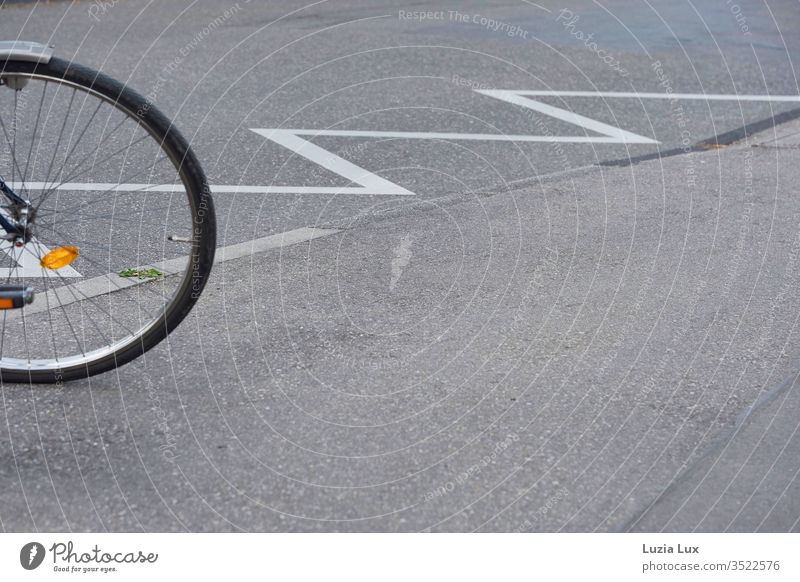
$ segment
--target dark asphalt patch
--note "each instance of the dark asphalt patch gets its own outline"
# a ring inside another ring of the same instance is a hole
[[[758,121],[747,124],[740,128],[725,132],[699,142],[689,148],[676,148],[632,157],[600,162],[596,165],[607,167],[624,167],[655,159],[661,159],[678,155],[706,151],[713,148],[731,145],[754,134],[767,130],[800,117],[800,107]]]

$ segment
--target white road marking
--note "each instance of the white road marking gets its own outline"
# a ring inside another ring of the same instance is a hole
[[[476,90],[478,93],[516,105],[536,111],[543,114],[580,127],[586,130],[593,131],[616,139],[613,143],[654,144],[660,143],[650,138],[645,137],[602,122],[585,117],[567,110],[542,103],[526,97],[529,93],[522,91],[498,90]]]
[[[597,136],[551,136],[393,131],[288,129],[269,129],[251,128],[254,132],[359,185],[354,187],[265,186],[251,185],[211,185],[213,193],[392,195],[415,195],[406,189],[358,166],[300,136],[360,137],[373,138],[567,143],[586,144],[658,144],[658,141],[528,98],[537,96],[704,100],[713,101],[800,102],[800,95],[758,95],[566,91],[504,90],[475,90],[481,94],[532,110],[603,135]],[[217,263],[337,233],[335,229],[304,228],[217,249]],[[60,276],[65,277],[82,277],[70,266],[58,270],[58,274],[41,268],[37,256],[46,254],[50,250],[35,239],[20,251],[7,241],[0,241],[0,251],[9,255],[18,265],[18,269],[0,268],[0,277],[13,273],[28,278]],[[181,192],[183,184],[26,182],[23,187],[32,190],[131,192]],[[84,296],[92,297],[137,285],[145,282],[111,273],[79,282],[68,287]],[[167,274],[174,274],[184,269],[188,256],[148,266]],[[48,292],[53,302],[58,298],[63,305],[76,301],[74,294],[63,287]],[[40,301],[26,308],[27,314],[47,310],[45,297],[40,297]],[[13,189],[24,185],[11,183]]]
[[[320,137],[355,137],[400,139],[457,140],[523,142],[601,144],[658,144],[658,141],[566,110],[529,99],[524,91],[496,90],[479,90],[478,93],[549,116],[587,131],[602,134],[598,136],[518,135],[430,132],[297,129],[251,128],[252,131],[333,172],[360,186],[348,188],[347,193],[340,189],[333,189],[337,193],[376,195],[414,195],[409,191],[299,136]],[[331,194],[331,187],[294,187],[290,191],[282,187],[269,187],[268,193]],[[237,192],[247,191],[242,187]]]
[[[381,191],[373,192],[363,187],[317,187],[295,186],[259,186],[237,185],[211,185],[212,193],[257,194],[319,194],[342,195],[415,195],[404,189],[404,191]]]
[[[253,131],[305,158],[361,186],[360,190],[364,193],[379,195],[414,195],[412,192],[356,165],[319,146],[299,137],[296,131],[281,129],[260,129],[254,128]],[[321,193],[318,187],[299,187],[300,191],[295,193]],[[332,188],[326,188],[327,192]],[[297,191],[298,187],[292,189]]]
[[[586,143],[659,143],[648,138],[637,136],[636,141],[623,139],[617,136],[551,136],[504,134],[483,134],[461,133],[431,132],[378,131],[344,130],[293,130],[286,130],[298,135],[344,137],[364,137],[414,139],[448,140],[457,141],[465,140],[484,141],[529,142],[543,142],[547,143],[556,142],[588,144]],[[253,130],[260,132],[265,130]]]
[[[236,184],[211,186],[212,192],[222,194],[285,194],[364,195],[414,195],[414,193],[359,166],[299,136],[407,139],[495,141],[543,143],[608,144],[656,144],[661,142],[560,108],[538,102],[527,97],[580,97],[701,100],[715,101],[784,102],[800,102],[800,95],[761,95],[580,91],[514,90],[476,90],[478,93],[555,118],[602,135],[596,136],[569,136],[393,131],[291,129],[273,129],[251,128],[254,132],[335,173],[358,185],[338,187],[307,186],[251,185]],[[104,183],[96,182],[83,183],[29,182],[24,185],[28,190],[95,191],[120,192],[180,192],[184,187],[179,184]]]
[[[126,183],[119,184],[96,182],[74,183],[63,183],[26,182],[23,188],[29,191],[50,190],[69,191],[126,192],[154,192],[175,193],[184,191],[184,185],[160,184]],[[362,186],[356,187],[323,187],[285,186],[231,185],[211,185],[212,193],[281,194],[358,194],[372,193]],[[412,195],[414,194],[397,186],[395,190],[389,191],[388,187],[384,193],[395,195]],[[22,189],[23,184],[11,184],[12,188]]]
[[[68,182],[64,183],[58,182],[26,182],[9,183],[12,189],[16,189],[32,191],[50,190],[67,191],[86,191],[129,192],[139,191],[144,192],[183,192],[185,187],[181,184],[157,184],[90,182]]]
[[[128,277],[122,277],[114,272],[81,281],[71,285],[48,290],[45,294],[38,294],[32,304],[24,308],[24,314],[29,315],[59,308],[77,302],[129,288],[146,283],[151,280]],[[304,227],[245,242],[217,248],[214,265],[279,248],[286,247],[339,233],[340,229],[327,229]],[[174,275],[184,272],[188,266],[190,256],[185,256],[163,261],[138,267],[144,269],[154,268],[166,275]],[[7,312],[11,314],[19,313],[19,309]]]
[[[624,92],[566,91],[512,91],[518,95],[533,96],[576,97],[596,97],[650,99],[669,99],[723,101],[785,102],[800,102],[800,95],[748,95],[726,94],[668,93]]]
[[[339,233],[341,229],[327,229],[308,227],[304,227],[281,233],[217,249],[217,257],[214,264],[220,263],[264,252],[268,250],[285,247],[304,242],[333,235]]]
[[[8,256],[16,267],[0,267],[0,281],[12,278],[55,278],[66,277],[73,278],[83,276],[71,266],[63,267],[56,272],[52,270],[42,268],[39,259],[49,253],[50,249],[34,237],[22,247],[15,247],[12,242],[0,238],[0,252]],[[13,220],[5,209],[0,208],[0,212],[9,220]]]
[[[63,267],[57,271],[41,268],[39,258],[50,252],[49,248],[34,238],[22,247],[16,247],[9,241],[0,239],[0,251],[8,256],[17,266],[13,268],[7,267],[0,268],[0,278],[4,280],[11,278],[59,278],[63,277],[72,278],[83,277],[80,273],[70,266]]]

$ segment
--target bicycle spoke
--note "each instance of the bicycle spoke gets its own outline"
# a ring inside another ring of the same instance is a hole
[[[58,289],[67,289],[75,300],[75,304],[80,305],[84,299],[88,301],[106,315],[108,315],[111,320],[117,323],[131,335],[136,333],[122,323],[112,315],[110,311],[106,310],[95,301],[95,297],[88,296],[83,293],[73,285],[70,285],[68,282]],[[66,279],[57,271],[54,271],[63,283]],[[58,298],[58,293],[53,294]],[[65,316],[69,321],[69,319],[65,312]],[[108,339],[107,337],[103,339]]]
[[[109,265],[104,265],[85,255],[81,255],[81,260],[85,261],[95,267],[101,272],[105,274],[109,273],[113,273],[113,271]],[[158,295],[159,299],[165,300],[169,299],[168,295],[157,291],[153,289],[148,288],[148,290],[155,295]],[[131,288],[130,287],[120,286],[116,286],[116,291],[124,291]],[[71,280],[63,278],[57,271],[54,272],[58,274],[62,281],[66,281],[67,286],[70,286]],[[153,312],[146,310],[148,315],[153,316]],[[146,286],[146,283],[142,283],[138,286]],[[143,309],[140,305],[139,309]],[[113,285],[113,281],[110,281]]]
[[[103,221],[112,221],[107,215],[97,214],[92,214],[80,213],[77,218],[67,219],[59,219],[58,225],[71,224],[82,221],[85,219],[91,219],[92,222]],[[60,211],[47,212],[43,213],[41,211],[37,213],[37,218],[42,225],[42,218],[46,218],[58,215],[69,211],[70,215],[75,207],[70,207]],[[169,206],[153,207],[148,205],[146,209],[148,213],[154,213],[162,216],[161,211],[169,210],[174,205],[167,205]],[[129,223],[133,221],[129,219],[116,217],[113,222]]]
[[[12,168],[12,172],[17,171],[22,175],[22,173],[17,160],[15,150],[8,135],[5,123],[4,123],[1,114],[0,116],[0,128],[2,128],[3,134],[5,138],[7,145],[11,148]]]
[[[108,188],[101,190],[91,199],[85,202],[80,208],[85,208],[90,204],[101,199],[102,196],[111,192],[115,192],[120,196],[128,196],[132,194],[137,194],[149,192],[150,185],[145,185],[140,188],[133,189],[121,192],[116,190],[119,184],[128,184],[130,180],[139,176],[150,170],[150,168],[147,169],[138,171],[125,177],[119,182]],[[165,156],[154,162],[153,166],[170,159]],[[48,191],[51,192],[65,184],[65,182]],[[37,212],[42,202],[43,200],[36,207]]]
[[[59,361],[56,338],[57,336],[53,322],[53,319],[50,307],[50,303],[48,289],[48,282],[46,277],[44,282],[45,290],[45,298],[48,307],[47,312],[49,322],[51,330],[51,339],[53,346],[54,360]],[[60,303],[63,311],[64,308],[59,299],[57,294],[55,294],[56,298]],[[41,260],[42,256],[40,255],[36,257]],[[69,324],[71,329],[72,327],[68,320],[68,326]]]
[[[16,141],[18,125],[17,115],[18,105],[18,91],[14,89],[14,110],[12,122],[13,135],[12,140],[12,151],[16,152]],[[16,181],[15,180],[15,174],[13,166],[12,169],[12,182]],[[21,174],[20,179],[24,178]]]
[[[53,149],[53,154],[47,172],[44,182],[49,183],[49,177],[58,154],[64,131],[66,127],[69,116],[74,100],[77,91],[74,89],[68,105],[66,115],[65,113],[64,118],[55,147]]]
[[[62,165],[62,172],[74,152],[88,130],[90,126],[103,104],[102,100],[98,104],[75,143],[66,156],[63,164]],[[51,191],[48,191],[43,194],[43,198],[47,197]],[[48,182],[45,179],[45,184]],[[74,126],[73,128],[73,134],[74,132]],[[44,201],[43,199],[40,204]],[[57,187],[53,189],[57,189]]]
[[[178,307],[191,306],[188,281],[195,274],[187,247],[167,239],[172,234],[195,241],[195,209],[199,194],[191,185],[202,182],[202,171],[181,165],[189,152],[181,139],[167,139],[173,129],[158,116],[136,116],[138,100],[129,90],[119,91],[101,76],[88,80],[54,58],[50,65],[30,69],[23,63],[14,63],[14,73],[0,71],[0,80],[14,75],[27,81],[22,91],[0,91],[0,141],[3,145],[0,172],[32,208],[23,216],[24,207],[0,199],[12,221],[29,216],[31,239],[14,230],[2,245],[0,283],[28,287],[39,300],[18,310],[4,311],[0,325],[0,374],[5,381],[9,372],[12,379],[52,380],[62,368],[72,376],[108,369],[118,355],[126,362],[138,341],[145,351],[171,331],[159,324],[177,322]],[[163,272],[155,277],[125,278],[120,272],[152,268]],[[69,246],[76,246],[79,252],[71,256]],[[205,237],[207,223],[199,233]]]
[[[74,173],[63,179],[55,186],[46,191],[36,207],[37,209],[47,198],[54,191],[64,184],[72,181],[76,178],[85,175],[85,171],[84,173]],[[122,151],[127,151],[129,147],[144,140],[150,136],[146,135],[133,144],[123,146],[105,158],[102,159],[100,163],[102,163],[112,158]],[[100,145],[105,142],[101,142],[95,149],[86,159],[92,155],[92,153],[98,153]],[[97,164],[96,162],[92,164],[93,169]],[[45,184],[47,184],[47,180],[45,180]],[[125,119],[121,122],[124,123]]]
[[[28,174],[28,171],[32,157],[33,147],[36,142],[36,136],[41,118],[41,114],[48,86],[48,81],[45,81],[38,109],[32,137],[28,153],[28,157],[26,163],[25,172],[22,178],[23,189],[24,188],[25,178]]]

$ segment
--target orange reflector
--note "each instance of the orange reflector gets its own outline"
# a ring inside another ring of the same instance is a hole
[[[0,298],[0,310],[8,309],[12,309],[14,307],[12,298]]]
[[[58,247],[47,254],[41,259],[40,264],[43,268],[54,270],[64,267],[72,263],[77,257],[79,253],[78,247],[72,246],[64,246],[62,247]]]

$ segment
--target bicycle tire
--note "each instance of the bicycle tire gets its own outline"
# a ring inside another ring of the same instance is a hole
[[[67,83],[81,88],[106,100],[140,125],[158,141],[163,151],[171,160],[186,189],[194,227],[189,260],[190,270],[185,272],[177,292],[161,316],[139,334],[109,351],[77,363],[40,369],[36,367],[25,369],[6,367],[0,358],[0,380],[5,382],[56,383],[84,378],[112,370],[133,360],[160,343],[188,314],[197,301],[207,282],[213,262],[216,244],[216,225],[212,195],[202,167],[187,141],[167,117],[147,99],[129,87],[102,73],[81,65],[54,57],[46,64],[10,60],[0,63],[0,77],[15,73],[21,76]]]

